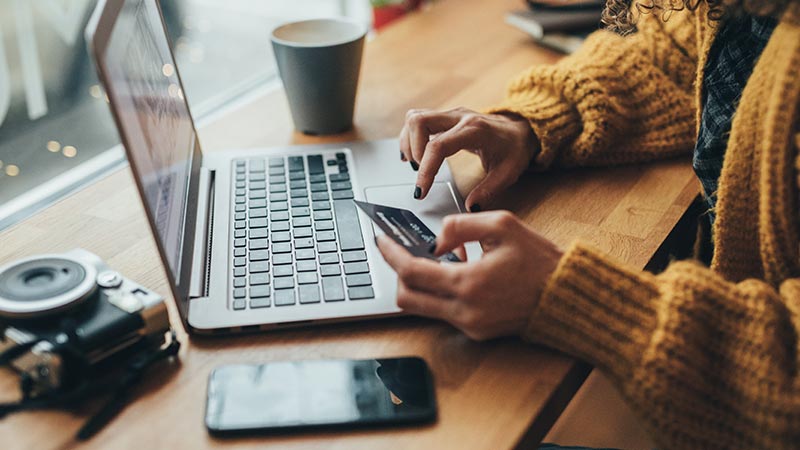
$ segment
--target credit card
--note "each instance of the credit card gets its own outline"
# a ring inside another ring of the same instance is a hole
[[[357,206],[364,211],[385,234],[404,247],[414,256],[441,261],[462,262],[452,251],[437,258],[430,253],[430,247],[435,242],[436,236],[414,213],[408,210],[354,200]]]

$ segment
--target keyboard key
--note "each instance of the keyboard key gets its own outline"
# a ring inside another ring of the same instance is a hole
[[[291,212],[292,217],[302,217],[309,216],[310,214],[310,209],[307,207],[296,207],[298,208],[293,208]]]
[[[273,243],[284,242],[289,242],[291,239],[291,235],[288,231],[286,232],[273,232],[271,235],[271,239]]]
[[[266,189],[266,183],[263,181],[259,181],[255,182],[251,182],[248,186],[250,190],[262,189]]]
[[[246,245],[246,239],[242,238],[238,239],[234,239],[234,247],[245,247]]]
[[[251,219],[268,217],[267,216],[267,210],[264,208],[261,208],[257,209],[251,209],[250,212],[250,217]]]
[[[327,184],[325,183],[314,183],[312,184],[311,184],[310,188],[312,192],[327,192]]]
[[[346,161],[346,156],[344,152],[337,152],[335,155],[337,160],[340,161]]]
[[[303,228],[298,228],[294,229],[294,234],[295,238],[302,238],[309,237],[313,236],[313,230],[309,227],[301,227]]]
[[[329,201],[314,201],[312,204],[312,209],[316,211],[317,210],[329,210],[331,209],[331,205]]]
[[[303,197],[307,197],[309,192],[305,189],[294,189],[290,191],[290,196],[293,198]]]
[[[348,172],[348,168],[346,164],[340,164],[338,168],[340,173],[346,173]]]
[[[249,201],[249,207],[252,208],[265,208],[267,205],[266,199],[253,199]]]
[[[246,269],[243,267],[236,267],[233,272],[235,277],[241,277],[245,276],[246,272]]]
[[[310,155],[307,157],[308,163],[308,170],[309,174],[319,174],[325,172],[322,155]]]
[[[246,218],[246,214],[243,212],[242,212],[235,213],[234,218],[234,219],[238,221],[247,219]]]
[[[322,231],[333,230],[334,226],[333,221],[329,220],[325,220],[323,221],[316,221],[314,225],[315,225],[315,230],[318,231]]]
[[[280,174],[275,174],[277,175],[270,175],[269,179],[269,183],[272,184],[285,184],[286,182],[286,178],[284,175]]]
[[[284,168],[282,167],[270,167],[268,171],[269,175],[272,176],[280,176],[284,174]]]
[[[284,201],[279,201],[281,202],[273,202],[270,206],[270,210],[273,211],[284,211],[288,210],[288,202]]]
[[[241,238],[245,238],[247,233],[245,229],[241,229],[239,230],[235,230],[234,233],[234,237],[238,239]]]
[[[316,239],[318,242],[333,241],[335,240],[335,235],[334,231],[320,231],[316,233]]]
[[[253,190],[255,191],[251,191],[249,195],[250,199],[262,199],[266,198],[266,190]]]
[[[298,287],[299,293],[300,303],[303,304],[318,303],[322,300],[320,298],[319,285],[317,284],[306,284]]]
[[[255,274],[250,274],[250,285],[252,286],[261,285],[265,285],[270,283],[270,275],[267,273],[259,273]],[[251,297],[255,297],[251,291]]]
[[[289,156],[288,161],[289,171],[300,171],[304,170],[303,157],[301,156]]]
[[[272,248],[272,253],[275,254],[289,253],[293,250],[292,249],[291,243],[287,242],[282,242],[284,243],[273,243]]]
[[[278,277],[281,276],[291,276],[294,274],[294,270],[292,265],[278,265],[273,268],[273,272],[274,276]]]
[[[350,179],[349,174],[347,173],[341,173],[337,174],[333,174],[329,175],[329,180],[332,182],[345,181],[349,181]]]
[[[290,253],[284,253],[278,254],[273,255],[272,261],[273,265],[277,265],[292,264],[293,260],[293,255]]]
[[[299,239],[295,239],[294,242],[294,247],[297,249],[309,248],[313,248],[314,246],[314,240],[311,238],[303,238]]]
[[[305,178],[305,172],[303,171],[296,171],[294,172],[290,172],[289,175],[289,179],[292,180],[304,180]]]
[[[239,173],[238,172],[235,178],[236,181],[245,181],[246,177],[243,171]]]
[[[278,222],[273,222],[272,225],[272,230],[275,231],[280,232],[285,231],[289,231],[290,227],[290,226],[289,222],[285,221],[282,221]]]
[[[235,257],[234,260],[234,267],[244,267],[246,264],[246,258],[242,257]]]
[[[263,172],[265,169],[265,160],[260,158],[258,159],[250,159],[249,170],[251,172]]]
[[[291,205],[293,208],[298,207],[308,207],[310,204],[308,198],[295,198],[291,199]]]
[[[309,217],[299,217],[292,220],[292,224],[294,228],[310,227],[311,225],[311,218]]]
[[[245,195],[245,189],[236,189],[235,191],[235,195],[237,196],[241,196]]]
[[[276,290],[283,289],[290,289],[294,287],[294,277],[288,276],[290,277],[274,277],[273,284]]]
[[[264,174],[265,173],[252,173],[249,178],[250,178],[251,183],[253,181],[264,181],[266,178]]]
[[[271,217],[271,221],[275,222],[278,221],[284,221],[289,220],[289,215],[288,211],[280,211],[272,213]]]
[[[237,181],[235,184],[235,188],[237,189],[241,189],[246,187],[246,182],[244,181]]]
[[[338,264],[339,262],[339,258],[338,254],[334,253],[330,254],[320,254],[319,257],[319,263],[322,264]]]
[[[340,277],[329,277],[325,278],[322,278],[322,287],[324,300],[327,302],[333,302],[345,300],[344,290],[342,280]]]
[[[342,251],[357,250],[364,250],[364,245],[358,215],[355,204],[349,200],[335,200],[333,203],[337,228],[339,235],[339,243]]]
[[[338,191],[333,191],[332,196],[333,200],[338,200],[353,199],[354,195],[352,190],[342,190]]]
[[[254,309],[268,307],[270,306],[270,298],[268,297],[264,297],[260,298],[255,298],[251,299],[250,303],[250,307]]]
[[[287,201],[288,197],[287,193],[283,192],[284,193],[271,193],[269,197],[270,202],[272,202]]]
[[[284,306],[291,305],[295,304],[295,293],[293,289],[285,289],[281,290],[275,290],[273,299],[275,306]]]
[[[346,263],[352,262],[367,261],[366,251],[353,251],[351,252],[342,252],[342,261]]]
[[[268,235],[269,230],[265,228],[258,228],[256,229],[251,229],[249,232],[250,238],[253,239],[266,238]]]
[[[246,207],[244,204],[238,204],[240,205],[235,205],[235,211],[236,213],[245,212],[247,208]]]
[[[235,161],[234,159],[235,166],[238,168],[244,168],[245,164],[245,160],[241,159],[236,159]]]
[[[284,184],[271,184],[269,188],[269,192],[272,193],[283,193],[287,191],[287,186]]]
[[[289,184],[290,189],[294,190],[295,189],[305,189],[307,186],[305,180],[291,180]]]
[[[344,263],[344,271],[346,275],[358,274],[363,273],[369,273],[369,268],[367,262],[354,262],[352,263]]]
[[[328,253],[335,252],[337,251],[337,247],[336,242],[332,241],[328,242],[322,242],[318,243],[317,248],[318,252],[321,253]]]
[[[233,291],[233,297],[236,298],[244,298],[246,295],[246,290],[243,288],[235,288]]]
[[[269,261],[259,261],[257,262],[251,262],[249,265],[249,271],[252,273],[257,273],[268,272],[269,270]]]
[[[242,257],[246,256],[246,249],[244,248],[235,248],[234,251],[234,257]]]
[[[246,302],[244,298],[239,298],[234,300],[233,305],[233,309],[236,310],[244,310],[246,307]]]
[[[320,266],[320,274],[324,277],[333,276],[337,276],[341,275],[340,266],[337,264],[329,264]]]
[[[296,259],[299,260],[314,259],[316,258],[316,254],[314,250],[315,249],[298,249],[300,250],[296,250],[295,255]]]
[[[256,228],[263,228],[267,227],[267,219],[265,218],[260,218],[256,219],[251,219],[249,222],[249,226],[251,229]]]
[[[368,287],[354,287],[348,289],[348,295],[351,300],[355,300],[368,299],[374,298],[374,292],[372,287]]]
[[[246,221],[242,220],[238,221],[235,221],[234,224],[234,228],[237,229],[244,229],[246,226]]]
[[[252,250],[259,250],[268,248],[268,240],[266,239],[251,239],[249,243],[249,249]]]
[[[339,182],[331,182],[330,187],[332,191],[344,190],[348,190],[352,189],[351,183],[348,181],[341,181]]]
[[[246,286],[246,280],[243,276],[238,278],[234,278],[233,283],[234,288],[242,288]]]
[[[338,161],[334,159],[329,159],[331,160],[327,160],[326,163],[329,166],[333,166],[338,165]]]
[[[260,250],[256,251],[251,251],[250,254],[250,261],[265,261],[269,260],[269,252],[266,250]]]
[[[266,285],[267,286],[255,286],[250,288],[250,298],[258,298],[269,297],[271,292],[270,291],[270,286]]]
[[[318,280],[316,272],[299,272],[297,275],[297,283],[301,285],[304,284],[317,284]]]
[[[298,272],[315,272],[317,268],[316,261],[312,260],[300,260],[302,261],[297,261],[296,266]]]
[[[309,182],[312,183],[317,183],[324,182],[326,181],[325,176],[324,174],[313,174],[309,176]]]
[[[314,201],[325,201],[329,200],[329,196],[327,191],[323,191],[321,192],[312,192],[311,195],[311,200]]]
[[[242,196],[237,196],[235,199],[235,203],[238,204],[244,204],[246,201],[246,197]]]
[[[346,277],[346,283],[348,287],[368,286],[372,284],[371,276],[368,274],[360,274],[358,275],[352,275]]]
[[[268,163],[270,167],[283,167],[284,165],[284,161],[283,157],[271,157],[268,159]]]

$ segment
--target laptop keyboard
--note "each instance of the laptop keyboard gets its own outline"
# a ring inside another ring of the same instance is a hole
[[[298,156],[259,158],[233,161],[233,208],[231,241],[232,263],[231,293],[233,310],[239,310],[373,299],[374,295],[371,276],[350,180],[346,155],[341,152]]]

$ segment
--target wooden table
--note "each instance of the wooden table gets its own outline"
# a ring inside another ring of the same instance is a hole
[[[212,447],[253,448],[427,449],[432,448],[535,448],[591,369],[572,358],[510,338],[477,344],[445,324],[414,317],[236,337],[191,340],[181,332],[180,368],[164,369],[137,390],[137,401],[83,448],[105,449],[204,448]],[[523,4],[518,0],[444,0],[389,27],[366,46],[354,132],[331,139],[310,138],[293,133],[282,91],[264,95],[200,130],[205,151],[213,149],[396,137],[408,108],[484,107],[501,100],[508,78],[531,64],[555,62],[559,55],[533,45],[527,37],[503,23],[504,13]],[[216,440],[207,435],[203,425],[206,376],[218,364],[306,358],[374,358],[417,354],[429,361],[435,377],[440,413],[437,424],[423,427]],[[686,159],[638,167],[561,172],[532,176],[514,187],[499,206],[511,209],[546,236],[562,246],[579,237],[639,268],[646,265],[699,191]],[[77,247],[93,251],[122,273],[162,293],[170,292],[128,170],[118,171],[0,235],[0,261]],[[90,411],[24,413],[0,421],[0,447],[7,449],[65,449],[79,446],[71,438]],[[468,189],[482,175],[479,163],[468,155],[451,158],[460,189]],[[17,394],[13,377],[0,373],[0,401]],[[170,304],[173,324],[179,326],[178,316]]]

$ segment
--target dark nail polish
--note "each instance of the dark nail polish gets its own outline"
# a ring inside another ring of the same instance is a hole
[[[435,240],[431,245],[429,249],[429,253],[433,255],[434,253],[435,255],[437,244]]]
[[[406,160],[406,158],[403,152],[400,152],[400,155],[401,161],[405,162]]]
[[[476,213],[481,212],[481,208],[479,204],[475,203],[477,204],[473,204],[470,208],[470,212],[472,213]]]
[[[415,199],[420,199],[422,192],[420,186],[415,186],[414,194],[413,195]]]
[[[419,165],[414,161],[410,161],[410,164],[412,168],[414,171],[418,171],[419,169]]]

